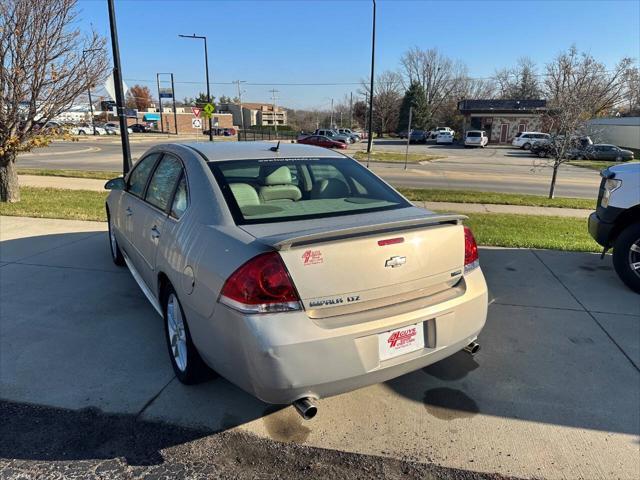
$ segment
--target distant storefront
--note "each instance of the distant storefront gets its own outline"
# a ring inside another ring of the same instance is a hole
[[[518,132],[529,131],[544,131],[543,119],[547,111],[546,100],[505,100],[480,99],[476,100],[463,100],[458,103],[458,108],[464,117],[463,130],[485,130],[491,144],[506,144],[511,142]]]

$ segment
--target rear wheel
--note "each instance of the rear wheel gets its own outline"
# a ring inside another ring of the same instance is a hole
[[[622,157],[621,156],[617,156],[615,160],[618,162],[621,162],[622,161]]]
[[[189,385],[199,383],[211,375],[211,371],[203,362],[192,340],[185,315],[173,286],[169,285],[164,290],[164,311],[165,335],[170,358],[174,372],[181,383]]]
[[[525,150],[529,150],[531,148],[531,144],[527,142],[528,143],[526,143],[521,147]]]
[[[614,268],[623,282],[630,288],[640,294],[640,222],[629,226],[623,230],[614,243],[613,260]]]

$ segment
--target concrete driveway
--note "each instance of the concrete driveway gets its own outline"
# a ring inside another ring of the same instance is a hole
[[[304,423],[291,407],[267,406],[220,378],[195,387],[185,387],[173,378],[163,338],[162,323],[127,271],[111,264],[104,223],[0,217],[0,398],[16,404],[34,404],[75,410],[93,407],[107,413],[128,414],[140,420],[200,428],[204,437],[225,430],[236,430],[278,441],[420,462],[451,468],[536,478],[640,478],[640,297],[625,288],[612,271],[610,256],[600,262],[598,255],[549,251],[482,248],[481,262],[493,297],[486,327],[480,337],[483,350],[473,359],[462,352],[437,364],[391,381],[320,401],[318,417]],[[15,457],[17,452],[0,450],[0,458]],[[182,445],[195,439],[183,436],[173,441]],[[29,450],[19,454],[29,460]]]

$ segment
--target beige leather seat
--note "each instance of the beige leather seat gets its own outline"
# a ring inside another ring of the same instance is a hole
[[[244,183],[230,183],[229,186],[231,190],[240,209],[249,206],[260,205],[260,200],[256,191],[255,188],[248,184]]]
[[[348,185],[343,181],[339,179],[330,178],[328,179],[323,179],[314,183],[310,195],[311,199],[338,198],[348,197],[350,193]]]
[[[260,187],[258,191],[258,196],[263,203],[267,203],[277,201],[296,201],[301,199],[302,195],[298,186],[293,183],[290,169],[286,166],[281,166],[264,177],[264,186]]]

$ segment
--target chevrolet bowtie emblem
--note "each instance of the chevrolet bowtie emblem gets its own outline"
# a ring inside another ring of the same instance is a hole
[[[404,256],[394,256],[385,261],[385,267],[389,267],[394,268],[399,267],[405,264],[406,262],[406,257]]]

